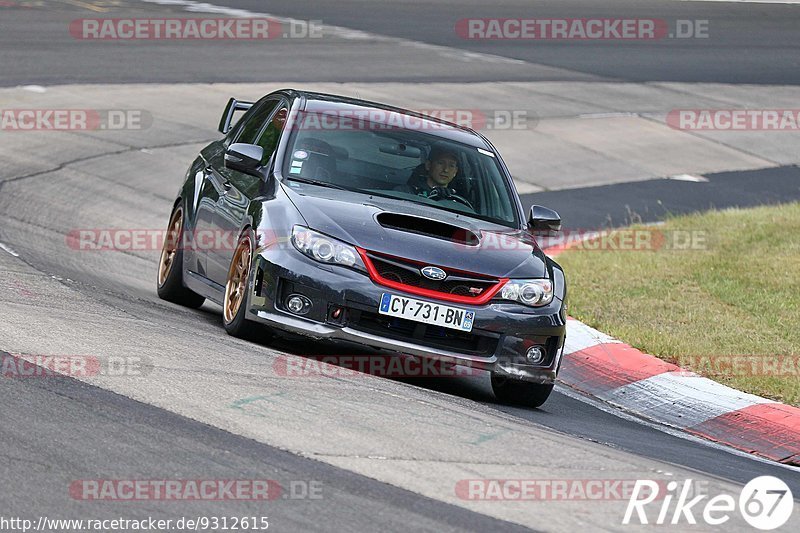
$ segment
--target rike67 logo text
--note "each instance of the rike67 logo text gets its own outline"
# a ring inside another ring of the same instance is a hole
[[[634,524],[655,524],[660,525],[697,524],[699,519],[710,525],[722,525],[730,521],[737,511],[751,527],[761,530],[773,530],[785,524],[791,516],[794,502],[791,490],[782,480],[771,476],[760,476],[747,483],[739,494],[738,501],[730,494],[720,494],[709,498],[708,494],[698,494],[691,479],[685,480],[681,486],[676,480],[666,484],[666,491],[652,480],[637,480],[630,498],[622,521],[623,525]],[[657,511],[657,516],[653,516],[653,511]]]

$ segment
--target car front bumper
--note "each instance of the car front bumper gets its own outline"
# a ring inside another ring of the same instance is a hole
[[[248,301],[248,318],[276,329],[312,338],[352,342],[364,347],[373,348],[463,365],[526,381],[544,384],[554,383],[560,366],[566,329],[566,316],[563,302],[556,297],[547,307],[531,308],[518,304],[491,302],[480,307],[439,301],[377,285],[365,274],[347,268],[317,263],[307,258],[288,245],[261,249],[252,268]],[[473,310],[475,315],[472,331],[468,335],[379,315],[377,311],[383,293],[398,294],[419,300]],[[287,311],[285,300],[288,294],[303,294],[314,303],[308,315],[300,316]],[[525,357],[525,351],[532,345],[542,345],[547,355],[541,364],[530,364]],[[342,310],[335,320],[331,312],[336,309]]]

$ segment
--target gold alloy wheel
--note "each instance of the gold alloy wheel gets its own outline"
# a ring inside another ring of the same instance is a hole
[[[178,250],[182,228],[183,216],[182,209],[178,208],[173,214],[168,226],[168,229],[164,239],[159,265],[158,282],[159,287],[163,286],[172,269]]]
[[[249,236],[244,236],[240,241],[235,251],[229,271],[225,291],[224,306],[224,319],[227,324],[231,323],[238,312],[245,298],[249,276],[251,253],[251,242]]]

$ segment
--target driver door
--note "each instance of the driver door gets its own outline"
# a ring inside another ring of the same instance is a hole
[[[207,270],[210,279],[222,285],[226,284],[228,271],[235,247],[252,199],[257,196],[263,182],[261,178],[224,167],[224,151],[213,164],[214,182],[218,182],[222,190],[214,212],[213,224],[220,237],[220,245],[213,248],[208,255]],[[271,99],[264,102],[252,119],[251,123],[244,127],[240,136],[233,142],[256,144],[265,149],[261,166],[267,166],[271,161],[279,140],[288,107],[287,103],[280,99]]]

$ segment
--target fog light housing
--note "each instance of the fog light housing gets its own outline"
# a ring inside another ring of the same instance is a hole
[[[540,364],[544,361],[546,353],[542,346],[533,346],[527,350],[526,355],[527,362],[533,364]]]
[[[305,315],[311,310],[312,304],[311,299],[299,294],[291,294],[286,301],[286,308],[292,313],[298,315]]]

